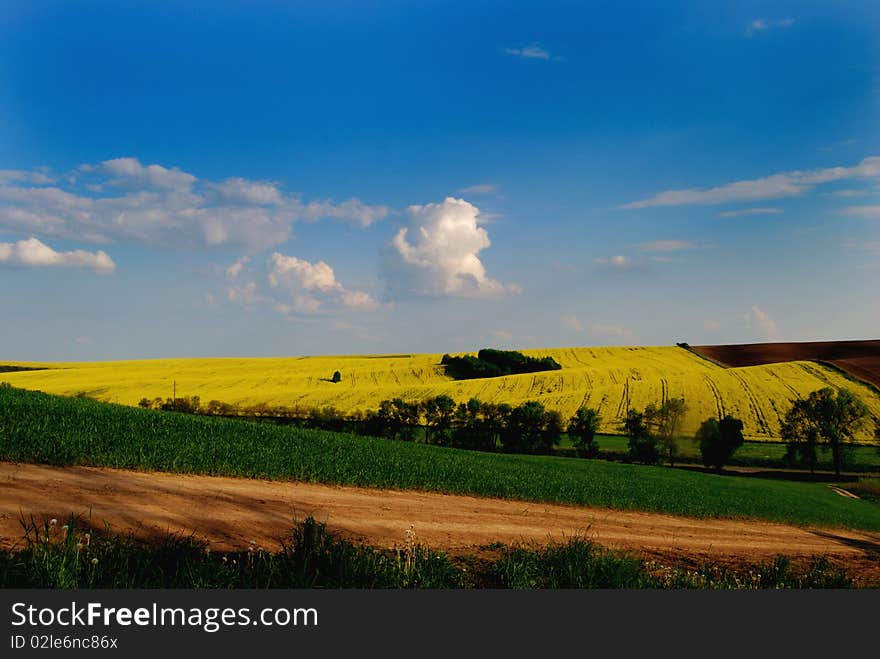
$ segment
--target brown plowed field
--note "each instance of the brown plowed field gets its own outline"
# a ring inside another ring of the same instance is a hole
[[[635,550],[657,556],[694,562],[707,559],[732,563],[755,562],[782,553],[795,558],[825,555],[842,559],[854,569],[880,583],[880,565],[875,557],[880,549],[880,533],[813,529],[757,521],[684,518],[661,514],[426,493],[220,477],[140,472],[84,467],[58,467],[0,462],[0,546],[10,547],[21,541],[21,517],[64,520],[72,513],[99,529],[107,523],[113,531],[130,531],[142,538],[176,532],[207,540],[215,550],[243,549],[252,541],[265,548],[277,549],[295,517],[311,515],[342,535],[377,546],[402,546],[406,531],[412,527],[418,541],[431,547],[458,553],[477,551],[488,543],[548,542],[579,534],[609,547]]]
[[[880,340],[864,340],[858,341],[772,343],[764,343],[729,345],[695,346],[690,347],[697,353],[728,367],[752,366],[791,361],[820,361],[830,363],[855,377],[880,387]]]

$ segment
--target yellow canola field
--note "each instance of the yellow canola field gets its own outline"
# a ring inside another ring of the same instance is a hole
[[[461,402],[473,397],[487,402],[516,404],[535,399],[568,417],[580,406],[596,407],[603,418],[603,432],[618,433],[627,404],[638,409],[667,397],[684,396],[689,409],[683,431],[691,434],[705,417],[729,413],[744,420],[746,436],[755,439],[778,439],[780,423],[792,400],[826,386],[851,388],[868,406],[875,417],[880,418],[880,397],[874,389],[827,367],[811,362],[790,362],[750,367],[724,369],[679,347],[593,347],[522,351],[530,356],[551,356],[563,366],[563,370],[477,380],[455,381],[445,375],[437,354],[275,358],[169,359],[109,362],[34,364],[29,366],[47,366],[48,370],[0,373],[0,379],[20,387],[65,395],[84,394],[102,400],[134,405],[142,398],[171,397],[174,381],[178,396],[199,395],[203,403],[213,399],[240,405],[266,404],[305,408],[332,405],[345,412],[375,409],[381,400],[396,397],[418,401],[444,392]],[[337,385],[329,381],[335,369],[343,376]],[[861,439],[869,441],[872,435],[867,432]]]

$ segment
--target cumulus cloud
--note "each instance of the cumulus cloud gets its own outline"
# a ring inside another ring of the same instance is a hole
[[[718,213],[720,217],[734,217],[756,215],[782,214],[783,210],[779,208],[767,207],[762,207],[758,208],[750,208],[726,211]]]
[[[386,216],[390,210],[385,206],[370,206],[355,198],[338,203],[327,200],[306,203],[295,195],[286,195],[276,183],[234,177],[219,181],[202,180],[178,168],[155,164],[145,165],[135,158],[119,158],[95,164],[80,165],[75,175],[64,176],[61,183],[40,171],[1,170],[0,175],[0,229],[102,244],[118,241],[138,241],[155,245],[182,244],[193,246],[238,246],[254,251],[279,245],[290,239],[293,222],[333,218],[365,227]]]
[[[82,250],[75,250],[63,252],[57,251],[33,237],[31,238],[13,243],[0,243],[0,263],[24,267],[64,267],[93,269],[97,274],[109,274],[115,270],[115,263],[104,251],[90,252]]]
[[[875,156],[864,159],[856,165],[849,167],[836,167],[803,171],[799,170],[775,174],[762,178],[732,182],[709,188],[693,188],[669,190],[661,192],[649,198],[624,204],[621,208],[628,209],[688,205],[714,205],[726,203],[751,202],[762,200],[799,196],[811,190],[818,185],[839,180],[880,178],[880,157]]]
[[[407,208],[409,223],[396,234],[386,255],[384,266],[388,294],[396,295],[483,297],[515,292],[521,290],[515,285],[506,286],[488,276],[478,253],[491,245],[488,233],[480,224],[480,212],[477,207],[462,199],[448,197],[442,202]]]
[[[276,252],[270,258],[269,263],[268,282],[270,286],[283,294],[287,299],[275,308],[283,313],[292,310],[309,313],[316,312],[327,304],[336,305],[357,309],[368,310],[378,307],[376,301],[366,292],[349,290],[337,281],[333,269],[324,261],[313,262]]]
[[[775,338],[778,334],[778,327],[776,321],[766,312],[756,306],[752,306],[750,310],[745,316],[746,323],[748,327],[756,329],[764,338]]]

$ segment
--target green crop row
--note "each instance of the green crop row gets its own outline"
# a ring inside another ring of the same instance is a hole
[[[880,507],[876,503],[839,496],[825,485],[701,473],[692,471],[553,457],[485,453],[234,420],[137,409],[83,399],[65,398],[0,386],[0,460],[70,465],[87,465],[146,470],[292,480],[430,491],[652,511],[697,517],[755,518],[806,525],[880,530]]]

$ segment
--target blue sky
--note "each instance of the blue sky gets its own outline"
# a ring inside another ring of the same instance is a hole
[[[481,347],[748,342],[762,340],[875,338],[880,321],[880,51],[877,3],[748,2],[720,3],[266,2],[36,2],[3,3],[0,13],[0,359],[36,360],[474,350]]]

